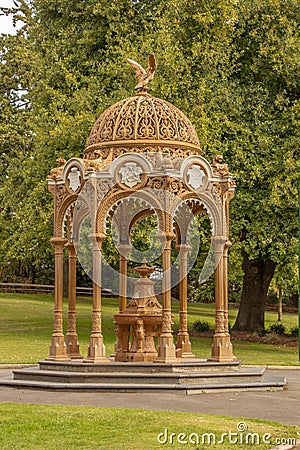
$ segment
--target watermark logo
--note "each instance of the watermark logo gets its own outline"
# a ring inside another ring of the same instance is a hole
[[[271,433],[260,434],[252,431],[248,428],[248,424],[245,422],[238,422],[235,430],[230,430],[219,435],[212,432],[199,433],[195,432],[189,433],[180,432],[176,433],[171,431],[167,428],[156,436],[159,444],[164,445],[224,445],[224,448],[228,448],[228,445],[258,446],[263,444],[270,445],[297,445],[297,440],[293,437],[273,437]]]

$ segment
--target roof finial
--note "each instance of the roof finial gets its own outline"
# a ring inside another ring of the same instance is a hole
[[[137,88],[139,93],[143,93],[147,92],[148,88],[148,83],[153,79],[156,68],[157,67],[155,58],[153,54],[150,54],[149,57],[148,62],[148,66],[147,71],[139,64],[136,62],[130,59],[127,60],[136,71],[136,76],[138,80],[138,84],[135,87],[136,90]]]

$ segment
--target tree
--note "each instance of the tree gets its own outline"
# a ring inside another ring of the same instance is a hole
[[[154,51],[158,62],[158,70],[152,84],[152,93],[169,101],[184,111],[195,125],[205,157],[211,161],[213,155],[222,153],[237,182],[236,199],[232,202],[231,231],[233,246],[231,252],[231,280],[236,284],[240,283],[241,269],[244,271],[241,306],[235,329],[252,329],[263,328],[265,299],[275,268],[285,266],[295,251],[297,239],[297,174],[299,170],[299,22],[299,5],[297,0],[248,0],[242,1],[208,0],[74,1],[32,0],[29,5],[23,0],[17,0],[16,16],[23,16],[24,27],[15,37],[3,38],[0,71],[6,75],[2,98],[10,101],[0,125],[5,127],[10,145],[0,196],[4,203],[0,224],[6,237],[1,248],[6,261],[23,262],[38,268],[41,261],[50,261],[51,248],[48,241],[51,236],[52,200],[46,189],[45,179],[58,157],[80,156],[93,123],[103,110],[116,101],[132,94],[135,82],[130,67],[125,64],[127,57],[143,62],[140,57]],[[22,97],[28,104],[19,109],[15,92],[20,85],[25,93]],[[11,89],[10,79],[16,81]],[[19,145],[25,139],[27,145]],[[13,205],[11,215],[9,205]]]
[[[3,157],[7,158],[7,167],[3,175],[0,196],[5,228],[9,229],[2,242],[4,264],[31,266],[30,280],[38,270],[40,276],[45,276],[45,266],[52,260],[49,240],[52,234],[52,222],[53,206],[51,196],[47,191],[46,177],[58,157],[82,156],[87,137],[93,124],[102,111],[114,102],[132,94],[135,81],[130,67],[125,65],[127,56],[135,57],[141,47],[146,55],[150,50],[159,30],[161,44],[165,37],[160,16],[162,2],[105,1],[96,3],[91,1],[63,1],[59,3],[48,0],[38,0],[27,3],[23,0],[16,0],[13,10],[15,18],[21,18],[25,26],[15,35],[2,37],[1,48],[2,65],[0,69],[3,75],[2,98],[8,105],[1,118],[1,124],[5,129],[3,136]],[[18,152],[14,141],[17,137],[21,141],[27,139],[26,144]],[[21,128],[17,130],[17,121],[11,117],[20,117]],[[22,92],[22,108],[19,101],[18,92]],[[11,143],[9,147],[5,136],[9,137]],[[150,34],[147,40],[142,36]]]
[[[287,2],[281,1],[241,2],[241,11],[237,31],[237,45],[239,57],[237,64],[240,68],[237,72],[239,82],[237,87],[243,99],[242,122],[233,142],[230,160],[233,167],[238,170],[237,181],[239,187],[238,200],[234,205],[234,224],[235,232],[239,232],[243,263],[244,276],[240,309],[234,328],[236,330],[252,330],[264,328],[264,315],[266,296],[276,267],[288,264],[297,252],[297,191],[299,168],[299,102],[300,86],[299,82],[300,60],[298,51],[300,42],[299,30],[297,24],[299,20],[299,3],[292,1]]]
[[[180,19],[177,28],[182,52],[191,71],[188,89],[191,110],[190,114],[197,126],[202,147],[210,160],[214,153],[222,153],[232,172],[237,183],[236,197],[232,203],[231,217],[234,263],[238,251],[242,257],[243,280],[240,310],[234,328],[238,330],[253,330],[263,328],[266,295],[277,265],[286,265],[297,251],[297,191],[299,167],[299,36],[299,3],[295,1],[267,0],[238,2],[203,1],[200,8],[199,2],[176,2]]]

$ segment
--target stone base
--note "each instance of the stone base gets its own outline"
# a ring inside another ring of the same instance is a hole
[[[69,358],[72,360],[83,360],[83,356],[82,355],[78,353],[79,354],[68,354]]]
[[[46,361],[70,361],[70,359],[66,351],[66,345],[64,339],[64,335],[53,335],[51,341],[49,355],[46,359]]]
[[[66,335],[66,340],[67,354],[72,360],[75,359],[83,359],[83,357],[80,353],[80,349],[77,335],[71,336]]]
[[[114,354],[114,358],[116,362],[153,362],[154,360],[157,356],[157,352],[138,351],[132,352],[122,352],[122,351]]]
[[[159,339],[158,356],[154,359],[153,363],[174,363],[178,362],[178,360],[176,356],[176,349],[173,341],[173,337],[172,335],[168,336],[169,335],[165,336],[161,335]]]
[[[91,336],[90,340],[90,344],[88,350],[88,356],[82,361],[85,363],[96,363],[94,364],[103,363],[108,363],[110,359],[106,357],[106,353],[105,346],[103,342],[103,336]]]
[[[217,333],[213,336],[213,340],[211,356],[207,361],[226,362],[236,361],[238,359],[234,356],[233,352],[233,348],[230,339],[230,335],[228,334],[217,334]]]
[[[105,357],[88,357],[84,359],[83,358],[83,363],[87,363],[102,364],[108,364],[110,362],[109,358]]]
[[[200,394],[212,392],[232,392],[253,390],[258,391],[281,390],[287,387],[287,380],[282,377],[267,376],[263,367],[258,368],[240,367],[240,361],[228,362],[211,362],[194,358],[191,362],[177,360],[176,364],[165,364],[118,362],[113,361],[109,364],[88,364],[73,361],[67,362],[41,361],[38,367],[32,367],[25,369],[18,369],[13,371],[13,379],[7,377],[0,379],[0,386],[6,386],[32,389],[55,390],[59,392],[67,391],[80,392],[148,393],[184,394]]]
[[[179,358],[195,358],[195,356],[192,352],[191,345],[188,333],[187,333],[183,335],[178,334],[178,339],[176,345],[176,357]]]

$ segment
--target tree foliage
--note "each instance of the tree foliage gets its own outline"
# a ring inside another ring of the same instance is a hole
[[[51,249],[48,242],[52,232],[52,199],[47,192],[45,179],[57,157],[81,156],[92,125],[103,110],[113,103],[132,94],[135,81],[126,59],[130,57],[143,63],[149,53],[154,52],[158,61],[158,70],[151,87],[152,93],[169,101],[184,111],[196,127],[205,157],[210,160],[214,154],[222,153],[237,182],[237,189],[231,212],[231,238],[233,242],[230,261],[230,283],[239,287],[244,269],[242,304],[246,304],[244,315],[237,327],[254,327],[245,322],[245,316],[251,316],[251,310],[259,310],[254,326],[263,326],[265,294],[252,292],[252,300],[243,296],[253,281],[249,274],[257,274],[261,284],[266,265],[288,278],[288,272],[283,270],[294,259],[297,243],[297,181],[299,170],[299,75],[300,67],[299,44],[299,2],[295,0],[139,0],[82,1],[66,0],[16,0],[15,17],[25,24],[15,36],[1,36],[1,99],[0,136],[1,155],[0,222],[3,238],[0,248],[3,266],[18,264],[39,268],[51,267]]]

